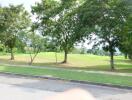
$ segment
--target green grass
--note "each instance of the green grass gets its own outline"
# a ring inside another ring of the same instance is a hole
[[[22,67],[16,67],[4,66],[0,66],[0,72],[7,72],[20,74],[29,75],[43,75],[47,76],[48,75],[53,77],[57,77],[69,80],[70,79],[85,81],[97,83],[102,83],[115,85],[124,86],[132,86],[132,76],[123,76],[113,75],[92,73],[81,72],[69,70],[67,69],[63,70],[57,69],[46,69],[32,68],[28,67],[30,68]]]
[[[51,52],[47,52],[43,53],[39,53],[34,62],[33,65],[41,66],[56,67],[61,67],[71,69],[71,68],[74,69],[89,70],[110,71],[109,57],[105,56],[100,56],[85,54],[86,55],[80,54],[69,54],[68,57],[68,63],[66,64],[59,64],[61,63],[56,64],[55,61],[55,53]],[[131,73],[132,73],[132,61],[128,60],[125,60],[123,56],[117,56],[113,57],[115,58],[115,64],[116,72]],[[15,59],[16,60],[12,61],[9,60],[10,56],[11,55],[1,55],[0,58],[0,63],[12,64],[16,64],[20,65],[21,64],[28,64],[29,60],[30,62],[30,58],[29,54],[17,54],[15,55]],[[62,62],[63,60],[63,53],[59,53],[57,54],[58,56],[58,62]]]

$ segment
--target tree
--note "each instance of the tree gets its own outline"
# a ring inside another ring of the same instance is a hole
[[[35,28],[35,24],[32,24],[30,32],[28,33],[28,37],[26,42],[27,44],[27,48],[30,54],[30,60],[29,64],[31,65],[37,56],[39,52],[40,52],[42,47],[43,47],[41,41],[42,43],[42,39],[43,39],[40,35],[36,34]]]
[[[17,52],[21,53],[25,53],[24,47],[25,49],[26,46],[26,39],[27,37],[28,39],[27,34],[26,32],[21,32],[16,40],[15,47],[16,49],[17,47]]]
[[[75,11],[76,7],[76,0],[74,1],[66,0],[68,1],[62,0],[60,1],[62,2],[58,2],[53,0],[42,0],[42,2],[37,4],[35,5],[37,6],[32,7],[33,9],[33,13],[34,13],[39,17],[37,17],[39,21],[38,25],[38,29],[40,29],[43,36],[47,36],[53,40],[56,41],[56,46],[60,47],[60,49],[64,51],[64,61],[61,63],[66,63],[67,61],[67,55],[70,50],[71,49],[72,49],[75,43],[80,40],[80,36],[77,32],[76,34],[76,26],[77,22],[76,19],[76,15],[71,14]]]
[[[73,48],[75,43],[78,41],[79,41],[80,38],[78,34],[76,33],[75,32],[76,18],[70,17],[71,18],[67,18],[70,16],[66,16],[64,15],[63,17],[58,20],[56,24],[55,31],[54,31],[52,36],[57,39],[58,43],[57,43],[60,47],[60,49],[64,51],[64,61],[61,63],[67,63],[67,55],[72,48]]]
[[[0,5],[0,41],[2,37],[2,33],[5,27],[4,24],[3,16],[4,18],[3,13],[3,9]]]
[[[3,10],[0,16],[2,16],[1,20],[3,24],[3,28],[4,26],[2,33],[1,31],[2,37],[2,41],[5,45],[6,46],[9,48],[10,48],[11,56],[11,60],[14,60],[14,56],[13,49],[14,48],[16,44],[16,40],[19,39],[19,34],[23,31],[27,29],[29,24],[30,24],[30,20],[28,12],[26,11],[22,5],[16,5],[18,6],[10,5],[8,6],[10,7],[3,7]]]
[[[31,65],[40,51],[41,51],[41,44],[40,46],[41,43],[40,36],[35,34],[36,33],[32,33],[28,36],[30,36],[29,41],[30,43],[28,45],[28,50],[30,54],[30,60],[29,64]]]
[[[123,31],[121,35],[121,41],[119,47],[120,51],[124,53],[125,54],[125,58],[129,57],[129,59],[132,59],[132,45],[131,47],[132,41],[132,29],[131,31],[132,27],[132,14],[128,17],[126,25],[124,26]],[[132,10],[131,8],[130,12]]]
[[[99,40],[95,42],[98,43],[95,45],[99,45],[101,44],[103,45],[103,49],[109,52],[110,54],[110,58],[111,70],[114,70],[114,53],[116,49],[117,46],[118,48],[121,39],[120,36],[121,31],[122,33],[122,28],[123,28],[126,22],[125,20],[128,15],[128,11],[127,2],[125,2],[125,0],[90,0],[85,0],[85,1],[81,7],[78,13],[78,17],[80,21],[80,24],[83,31],[84,29],[84,33],[86,33],[86,36],[90,36],[89,33],[89,29],[91,33],[97,36],[97,38],[95,39]]]

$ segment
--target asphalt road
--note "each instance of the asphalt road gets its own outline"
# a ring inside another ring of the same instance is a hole
[[[57,93],[62,92],[69,89],[76,88],[80,88],[84,89],[88,91],[98,100],[132,100],[132,90],[122,89],[108,87],[102,86],[93,85],[87,84],[83,84],[71,82],[55,80],[41,79],[29,78],[17,76],[11,75],[0,74],[0,100],[44,100],[45,97],[54,95]]]

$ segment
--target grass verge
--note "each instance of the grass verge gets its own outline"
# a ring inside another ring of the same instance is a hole
[[[53,52],[42,52],[38,54],[34,61],[33,65],[36,66],[40,66],[57,67],[73,69],[89,70],[106,71],[111,71],[110,68],[110,58],[107,56],[100,56],[88,54],[68,54],[68,63],[64,64],[59,63],[62,62],[64,58],[64,54],[62,53],[57,53],[57,58],[58,62],[56,65],[55,53]],[[30,55],[28,54],[15,54],[15,60],[9,60],[10,56],[9,54],[5,55],[1,55],[0,58],[0,63],[3,64],[8,64],[21,65],[27,65],[29,63],[30,59]],[[124,58],[123,56],[115,56],[114,58],[115,62],[115,66],[116,72],[127,73],[132,73],[132,61]]]
[[[22,67],[16,67],[4,66],[0,66],[0,72],[8,72],[17,74],[30,75],[45,76],[49,76],[61,78],[69,80],[76,80],[85,81],[97,83],[109,84],[113,85],[126,86],[131,86],[132,88],[132,76],[126,76],[112,75],[92,73],[88,73],[75,71],[55,69],[42,69],[38,68]]]

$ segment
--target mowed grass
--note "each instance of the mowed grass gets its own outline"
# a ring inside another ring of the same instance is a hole
[[[41,76],[39,75],[46,76],[57,77],[62,78],[68,80],[76,80],[85,81],[97,83],[109,84],[113,85],[126,86],[132,86],[132,76],[121,76],[115,75],[101,74],[89,73],[76,71],[65,69],[66,70],[54,69],[49,69],[47,68],[43,69],[37,68],[25,67],[21,67],[17,66],[19,67],[4,66],[0,66],[0,72],[6,72],[19,74],[28,75],[34,75]]]
[[[68,54],[68,62],[67,64],[63,64],[59,63],[62,62],[64,57],[63,54],[64,53],[57,53],[57,57],[58,61],[57,65],[55,62],[56,62],[55,57],[55,53],[53,52],[42,52],[44,53],[39,53],[34,62],[33,65],[39,66],[56,67],[70,68],[74,69],[89,70],[97,70],[106,71],[110,71],[110,66],[109,62],[110,58],[107,56],[101,56],[85,54],[86,55],[82,54]],[[13,64],[19,64],[17,65],[24,64],[28,64],[30,60],[30,58],[29,54],[15,54],[15,59],[16,60],[12,61],[9,60],[10,56],[11,55],[1,55],[0,58],[0,63]],[[124,57],[122,56],[115,56],[115,64],[116,72],[125,72],[132,73],[132,61],[124,59]]]
[[[41,69],[36,67],[37,68],[23,67],[22,66],[20,67],[19,65],[26,65],[29,63],[30,59],[30,58],[29,54],[15,54],[15,60],[13,61],[9,60],[10,56],[11,55],[1,55],[0,58],[0,63],[9,64],[14,64],[19,66],[14,67],[12,66],[0,66],[0,72],[7,72],[19,74],[30,75],[39,75],[46,76],[57,77],[69,80],[76,80],[92,82],[97,83],[110,84],[114,85],[127,86],[132,86],[132,76],[123,76],[106,74],[96,73],[91,73],[83,71],[78,71],[78,69],[85,70],[107,71],[110,71],[109,58],[110,57],[104,56],[100,56],[85,54],[87,55],[79,54],[69,54],[68,57],[68,63],[66,64],[59,63],[63,61],[63,53],[58,53],[58,62],[56,65],[55,60],[55,53],[51,52],[47,52],[43,53],[39,53],[34,62],[33,65],[40,66],[47,66]],[[116,56],[115,58],[115,62],[116,72],[127,72],[132,73],[132,62],[129,60],[125,60],[124,57],[120,56]],[[54,69],[50,67],[60,67],[56,69]],[[76,70],[71,70],[71,69],[75,69]],[[49,66],[50,68],[48,68]]]

